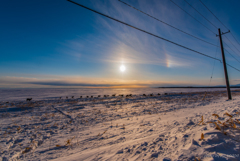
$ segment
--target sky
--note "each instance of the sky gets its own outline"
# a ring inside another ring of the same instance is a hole
[[[170,43],[104,17],[65,0],[37,0],[33,1],[25,0],[4,1],[0,6],[0,17],[1,21],[0,30],[0,88],[107,88],[178,86],[212,86],[225,84],[223,64],[218,61],[203,56]],[[239,11],[240,1],[234,0],[201,0],[228,28],[227,30],[198,0],[186,0],[196,9],[218,28],[208,22],[183,0],[172,0],[193,16],[198,22],[188,15],[169,0],[143,0],[139,1],[131,0],[122,0],[125,2],[171,25],[197,37],[219,46],[218,27],[225,33],[230,29],[231,33],[223,35],[223,45],[234,57],[225,52],[226,60],[228,64],[240,69],[240,32]],[[222,59],[220,48],[198,40],[151,18],[116,0],[74,0],[76,2],[154,34],[187,47],[218,59]],[[231,85],[240,84],[240,72],[228,67],[228,72]],[[123,64],[127,69],[123,72],[119,69]],[[232,35],[239,41],[237,42]]]

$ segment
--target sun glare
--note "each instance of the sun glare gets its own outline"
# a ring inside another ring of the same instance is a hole
[[[126,67],[123,65],[120,66],[120,71],[123,72],[126,70]]]

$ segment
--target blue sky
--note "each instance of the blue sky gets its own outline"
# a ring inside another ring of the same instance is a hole
[[[0,32],[0,88],[26,88],[79,87],[147,87],[185,85],[209,85],[211,74],[215,60],[210,59],[151,36],[101,16],[64,0],[53,0],[23,1],[13,0],[2,3],[0,7],[0,17],[1,21]],[[220,48],[207,44],[182,33],[163,24],[123,4],[117,0],[74,0],[79,3],[147,31],[211,56],[221,59]],[[219,40],[217,36],[209,31],[177,7],[170,0],[143,0],[139,1],[129,0],[123,1],[155,17],[191,34],[219,46]],[[239,18],[240,12],[238,8],[240,2],[235,0],[210,0],[212,1],[202,0],[221,21],[228,27],[240,43],[240,36],[239,31],[240,25]],[[225,33],[227,29],[197,0],[186,0]],[[172,0],[217,34],[217,29],[204,19],[183,0]],[[224,45],[228,51],[240,61],[240,46],[234,39],[231,34],[226,34],[222,39],[231,49]],[[213,77],[210,85],[224,85],[223,65],[216,60],[214,68]],[[239,72],[228,67],[230,84],[240,84]],[[240,63],[226,53],[227,62],[240,70]],[[126,72],[120,72],[119,67],[123,64],[126,68]],[[227,40],[225,36],[236,46],[238,50]]]

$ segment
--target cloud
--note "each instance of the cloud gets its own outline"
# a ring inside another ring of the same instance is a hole
[[[146,87],[159,86],[186,85],[208,85],[213,63],[213,60],[179,47],[167,42],[101,16],[94,13],[95,17],[87,17],[83,15],[86,19],[90,18],[91,22],[88,24],[90,29],[83,32],[79,31],[75,38],[66,40],[60,43],[60,46],[57,50],[67,55],[63,57],[69,61],[68,66],[61,63],[52,73],[61,72],[63,76],[49,75],[42,76],[38,75],[18,77],[0,77],[0,87],[39,87],[101,87],[142,86]],[[148,17],[117,1],[99,1],[92,0],[92,5],[88,6],[127,23],[180,44],[214,57],[216,48],[190,37],[155,20]],[[150,4],[148,0],[134,1],[126,0],[132,5],[176,27],[196,36],[213,43],[218,42],[218,38],[214,35],[210,35],[205,29],[168,1],[152,0]],[[123,75],[118,73],[118,66],[122,63],[126,64],[127,70]],[[211,81],[211,85],[217,85],[225,81],[215,79]],[[69,73],[82,76],[68,76]],[[55,68],[55,64],[51,63],[50,68]],[[222,57],[219,53],[217,56]]]
[[[82,36],[73,40],[66,41],[64,45],[70,49],[66,52],[73,56],[75,52],[83,55],[85,61],[99,61],[111,63],[123,62],[134,64],[148,64],[169,67],[189,67],[200,63],[200,61],[195,61],[194,65],[190,60],[196,60],[194,56],[186,54],[187,51],[185,50],[146,34],[103,17],[96,15],[96,29],[98,32],[93,35],[90,34]],[[189,46],[194,43],[188,38],[182,37],[182,35],[168,27],[122,4],[116,1],[110,1],[103,3],[95,3],[94,6],[98,10],[108,15],[110,15],[123,21],[161,36],[168,38],[172,38],[181,37],[181,40],[176,41],[186,42]],[[168,21],[168,17],[175,17],[171,22],[177,23],[181,21],[177,19],[182,17],[182,15],[175,12],[169,12],[168,10],[172,11],[172,9],[168,7],[168,4],[160,5],[158,1],[154,1],[155,7],[145,2],[139,2],[140,9],[151,12],[156,17],[158,13],[165,14],[167,10],[170,14],[166,16],[160,16],[164,21]],[[87,55],[86,53],[92,53]],[[159,7],[156,11],[157,6]]]
[[[60,81],[46,81],[44,82],[24,82],[27,84],[43,85],[52,86],[64,86],[69,87],[73,86],[88,87],[103,87],[118,86],[123,86],[120,84],[95,84],[79,83],[72,83]]]
[[[199,80],[193,81],[196,83],[192,83],[191,84],[192,80],[186,81],[181,78],[177,80],[168,80],[166,79],[161,81],[141,80],[133,80],[135,79],[127,80],[118,79],[104,78],[98,78],[82,77],[70,76],[66,77],[60,76],[50,76],[49,74],[48,78],[47,78],[42,79],[40,75],[39,78],[16,77],[11,77],[7,76],[3,77],[4,76],[0,77],[0,88],[119,88],[123,87],[125,88],[144,87],[177,86],[189,86],[189,85],[193,86],[208,85],[209,80]],[[214,82],[210,85],[218,85],[221,83],[221,79],[217,79],[215,83]]]

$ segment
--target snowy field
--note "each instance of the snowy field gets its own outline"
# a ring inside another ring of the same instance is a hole
[[[124,95],[131,94],[139,95],[152,93],[154,94],[161,93],[159,94],[170,93],[190,92],[211,91],[226,91],[226,89],[224,88],[124,88],[126,89],[118,88],[67,88],[58,89],[60,88],[54,88],[50,89],[48,88],[46,89],[0,89],[0,101],[25,101],[27,97],[28,98],[33,98],[33,100],[42,100],[57,99],[60,97],[64,98],[74,96],[75,98],[79,98],[81,96],[85,97],[88,96],[93,96],[95,97],[99,95],[108,95],[117,94],[115,95],[124,94]],[[232,88],[233,91],[236,88]]]
[[[34,161],[41,160],[73,160],[77,161],[88,160],[107,160],[111,161],[120,160],[160,160],[169,161],[177,160],[181,161],[190,160],[201,160],[205,161],[214,160],[220,161],[231,160],[235,161],[240,160],[240,112],[240,91],[232,91],[233,100],[227,101],[225,89],[209,89],[205,93],[206,89],[147,89],[128,89],[124,90],[116,89],[98,89],[90,94],[88,89],[80,89],[69,91],[57,89],[53,89],[48,92],[33,90],[27,93],[23,90],[10,92],[6,90],[1,90],[1,94],[4,98],[1,97],[0,108],[0,122],[1,126],[0,137],[0,160],[30,160]],[[26,102],[26,97],[32,97],[33,100]],[[105,93],[109,97],[102,97]],[[101,92],[101,97],[97,97]],[[144,92],[147,96],[142,96]],[[119,94],[124,94],[124,96],[119,96]],[[113,97],[112,94],[118,94]],[[125,96],[131,94],[133,96]],[[79,98],[82,94],[83,98]]]

